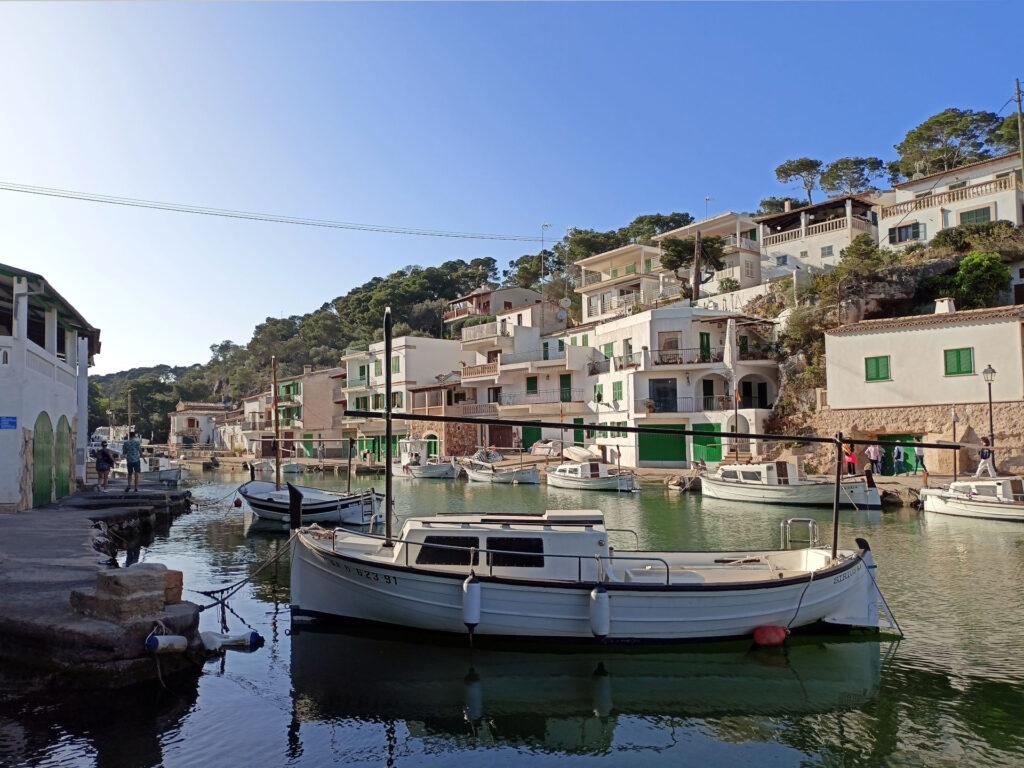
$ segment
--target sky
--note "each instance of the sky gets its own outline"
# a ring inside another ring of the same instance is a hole
[[[557,239],[570,227],[611,229],[643,213],[683,210],[700,217],[706,211],[755,210],[761,197],[799,192],[776,181],[773,168],[788,158],[875,155],[888,160],[907,130],[948,106],[1009,112],[1014,76],[1024,76],[1024,65],[1002,30],[1021,29],[1024,3],[589,4],[241,4],[0,4],[0,181],[283,215],[446,230],[535,235],[546,222]],[[245,344],[265,317],[307,313],[372,277],[411,265],[491,255],[502,264],[533,249],[523,243],[400,236],[188,215],[0,191],[0,261],[42,273],[103,335],[93,374],[144,365],[206,362],[211,344],[227,339]]]

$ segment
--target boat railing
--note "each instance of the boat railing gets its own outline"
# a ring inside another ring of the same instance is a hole
[[[788,549],[791,542],[806,543],[810,547],[817,547],[820,542],[817,521],[811,518],[790,518],[780,522],[781,548]],[[791,529],[794,523],[807,525],[807,539],[793,538]]]
[[[593,582],[599,579],[584,579],[582,569],[583,561],[592,559],[598,562],[598,577],[604,569],[599,566],[606,562],[623,561],[657,563],[665,568],[665,585],[671,585],[671,567],[666,559],[655,556],[643,556],[603,555],[532,552],[486,548],[414,541],[394,537],[390,540],[395,544],[404,544],[404,564],[406,568],[410,567],[409,552],[412,547],[438,549],[463,551],[468,553],[467,575],[479,566],[479,554],[497,555],[507,555],[523,558],[550,558],[573,559],[577,560],[577,577],[575,583]],[[336,552],[338,530],[334,530],[331,537],[332,551]],[[492,556],[487,558],[488,575],[493,576],[494,565]],[[358,536],[384,540],[384,536],[361,532]],[[627,531],[638,536],[635,531],[627,529],[606,529],[607,533]],[[462,527],[466,524],[453,522],[453,525]],[[549,581],[553,579],[546,578],[538,580]]]
[[[605,530],[610,533],[626,533],[631,534],[634,538],[638,549],[640,545],[640,539],[639,535],[635,530],[626,528],[610,528],[606,527]]]

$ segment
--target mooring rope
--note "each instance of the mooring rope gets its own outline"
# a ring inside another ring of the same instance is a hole
[[[213,603],[200,607],[200,611],[223,604],[243,586],[248,583],[267,567],[277,561],[282,556],[289,551],[296,534],[294,531],[290,534],[285,547],[259,565],[253,572],[243,579],[233,584],[221,588],[210,590],[201,590],[189,589],[189,591],[214,599]]]
[[[241,485],[230,491],[224,496],[212,501],[202,500],[203,501],[198,500],[193,497],[193,502],[198,506],[214,506],[222,502],[232,495],[238,493],[241,487]]]

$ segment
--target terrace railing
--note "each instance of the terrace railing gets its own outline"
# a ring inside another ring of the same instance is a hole
[[[501,405],[509,406],[514,405],[545,404],[564,402],[582,402],[584,398],[584,391],[580,388],[564,388],[549,390],[540,390],[536,392],[502,392],[500,396]]]

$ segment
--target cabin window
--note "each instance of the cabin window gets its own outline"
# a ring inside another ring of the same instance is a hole
[[[973,362],[973,352],[972,348],[961,348],[957,349],[950,349],[944,350],[944,367],[946,376],[969,375],[974,373]]]
[[[479,538],[463,536],[426,536],[417,556],[416,564],[435,565],[478,565],[478,552],[471,552],[470,548],[479,548]],[[447,547],[460,547],[463,549],[451,549]],[[444,547],[429,546],[433,545],[444,545]],[[472,553],[472,564],[470,561]]]
[[[507,537],[487,537],[487,550],[503,550],[503,552],[488,552],[489,565],[497,567],[544,567],[543,538]]]
[[[760,472],[746,471],[741,471],[741,476],[745,481],[760,482],[761,480],[761,476]]]
[[[983,496],[998,497],[997,489],[995,485],[976,485],[974,488],[975,495]]]
[[[720,476],[724,479],[728,479],[733,480],[737,479],[737,472],[733,470],[723,470]]]
[[[869,357],[865,358],[865,379],[869,382],[890,380],[890,356],[883,356]]]

